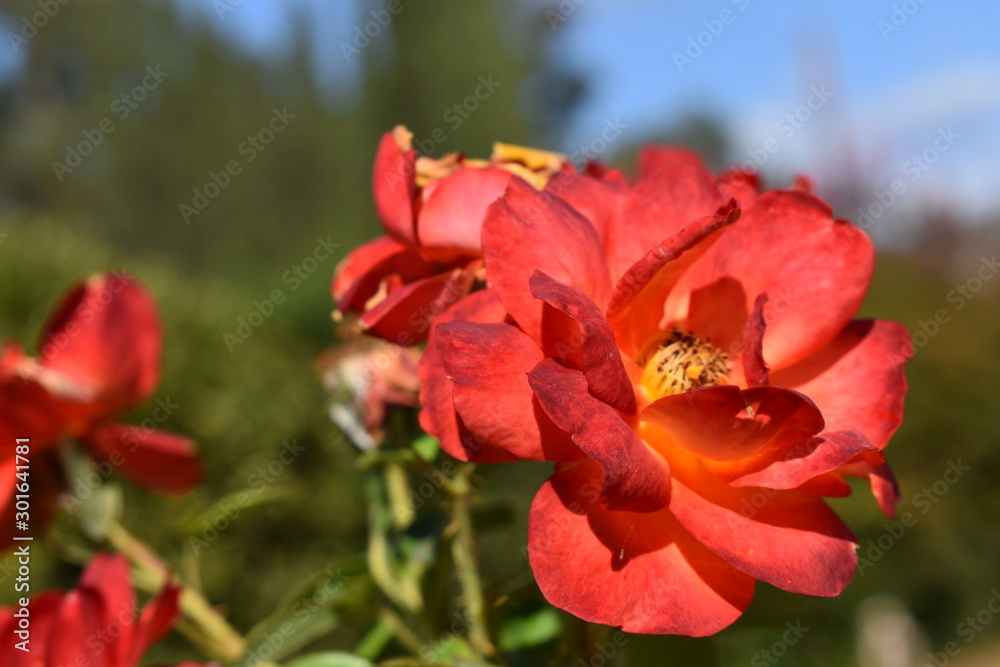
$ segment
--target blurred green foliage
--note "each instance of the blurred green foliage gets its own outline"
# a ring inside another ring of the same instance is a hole
[[[355,106],[333,104],[316,83],[309,32],[300,24],[290,57],[266,61],[237,49],[213,29],[214,14],[182,17],[169,2],[94,0],[68,6],[26,46],[20,70],[0,87],[0,332],[31,346],[49,309],[72,281],[93,272],[119,267],[142,278],[160,302],[166,338],[164,374],[157,396],[178,406],[160,427],[196,438],[207,465],[207,481],[180,500],[151,496],[125,484],[125,523],[189,577],[200,579],[207,595],[245,633],[313,578],[365,549],[366,508],[355,450],[325,417],[324,397],[313,369],[314,357],[335,342],[328,286],[337,259],[378,230],[370,199],[370,168],[380,134],[401,122],[426,141],[440,127],[447,136],[432,153],[459,149],[485,156],[494,140],[528,144],[551,141],[586,86],[545,58],[546,32],[542,13],[518,32],[502,21],[503,8],[489,3],[415,3],[359,56],[363,91]],[[864,314],[900,320],[915,332],[942,307],[952,318],[919,349],[908,370],[911,388],[905,423],[888,451],[904,490],[900,511],[913,513],[917,521],[838,599],[791,596],[763,584],[744,618],[714,638],[629,637],[613,661],[622,665],[699,664],[751,664],[797,620],[811,628],[781,661],[786,665],[853,665],[857,609],[870,595],[894,595],[910,608],[935,648],[955,638],[956,624],[980,608],[1000,581],[1000,534],[997,530],[1000,433],[1000,325],[993,282],[958,311],[946,295],[977,269],[976,254],[947,274],[931,272],[918,256],[881,258]],[[514,619],[498,633],[513,665],[534,665],[573,640],[591,654],[615,638],[542,606],[523,552],[529,501],[550,470],[545,464],[486,469],[474,518],[487,600],[506,600],[493,614]],[[887,521],[861,486],[853,497],[833,503],[855,529],[864,551],[887,532]],[[376,618],[370,605],[331,619],[336,628],[309,649],[352,651]],[[708,152],[715,163],[725,154],[724,132],[694,117],[662,130]],[[222,338],[276,289],[288,297],[246,341],[229,349]],[[38,544],[35,583],[72,587],[78,569],[58,559],[58,548]],[[502,83],[468,121],[453,128],[443,115],[473,91],[481,75]],[[115,126],[79,165],[60,179],[52,167],[107,117]],[[186,222],[179,210],[233,159],[242,167],[200,213]],[[277,107],[296,117],[250,162],[238,147],[266,126]],[[169,73],[124,119],[113,101],[147,77],[147,67]],[[971,469],[925,510],[914,495],[930,487],[959,459]],[[335,255],[296,282],[288,277],[316,248],[320,239],[340,245]],[[153,663],[192,656],[186,642],[174,634],[149,655]],[[5,2],[3,17],[14,22],[36,9],[34,1]],[[419,509],[420,521],[442,521],[438,493]],[[559,94],[533,96],[525,83],[528,73]],[[454,596],[444,555],[443,571],[428,584]],[[69,547],[83,539],[62,519],[56,532]],[[272,465],[289,445],[297,452],[291,464]],[[152,402],[130,416],[136,423],[151,415]],[[983,637],[1000,637],[1000,621],[984,630]],[[411,428],[413,415],[395,415]],[[394,642],[386,655],[405,651]]]

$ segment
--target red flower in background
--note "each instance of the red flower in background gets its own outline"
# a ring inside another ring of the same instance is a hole
[[[33,598],[27,606],[27,616],[17,615],[20,608],[0,607],[0,632],[6,638],[0,649],[0,662],[7,667],[61,667],[73,665],[87,665],[91,667],[136,667],[147,649],[168,631],[177,615],[180,589],[169,584],[139,612],[127,562],[122,556],[98,553],[89,563],[81,576],[76,589],[69,591],[50,591]],[[22,621],[26,617],[30,622],[30,633],[25,631]],[[186,662],[177,667],[196,667],[196,663]]]
[[[900,422],[906,386],[902,366],[911,344],[902,326],[879,320],[853,320],[871,280],[874,252],[867,235],[846,221],[833,219],[829,206],[803,191],[756,192],[755,181],[735,172],[717,180],[685,150],[646,149],[636,186],[579,178],[554,196],[514,179],[483,221],[482,250],[489,289],[474,292],[439,317],[421,364],[421,423],[457,458],[482,462],[556,460],[556,471],[534,499],[529,522],[529,558],[539,586],[550,602],[584,619],[646,633],[711,634],[735,621],[749,603],[757,579],[795,593],[837,596],[852,578],[857,561],[855,537],[821,498],[850,494],[844,475],[867,477],[883,510],[892,515],[898,492],[881,452]]]
[[[54,310],[40,337],[38,358],[27,357],[15,342],[6,342],[0,350],[0,436],[4,445],[0,459],[0,518],[7,532],[14,521],[15,439],[29,439],[32,524],[36,528],[54,515],[58,491],[64,486],[57,447],[66,438],[76,439],[92,458],[113,467],[139,486],[163,493],[183,493],[197,485],[203,473],[193,442],[179,435],[116,422],[121,415],[151,397],[159,381],[162,334],[156,305],[143,287],[132,278],[119,273],[96,275],[74,286]]]
[[[401,126],[383,135],[375,161],[373,183],[376,209],[387,235],[356,248],[338,267],[331,288],[339,312],[360,314],[360,327],[369,333],[401,345],[411,345],[425,340],[431,323],[438,314],[470,291],[482,273],[480,230],[485,210],[504,190],[514,173],[541,189],[552,176],[564,168],[565,160],[561,155],[497,143],[490,161],[470,159],[456,153],[437,159],[418,157],[412,146],[412,134]]]

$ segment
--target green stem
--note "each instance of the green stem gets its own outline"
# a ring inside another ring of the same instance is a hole
[[[462,467],[451,482],[457,494],[451,499],[452,528],[454,532],[451,537],[452,554],[456,569],[469,624],[469,640],[475,650],[482,656],[493,656],[496,652],[489,637],[485,606],[475,553],[474,536],[469,507],[469,498],[471,490],[469,479],[475,466],[470,464]]]
[[[423,643],[419,637],[410,630],[402,619],[393,611],[386,607],[382,607],[379,612],[379,622],[387,627],[400,643],[415,655],[419,656],[423,648]]]
[[[199,592],[183,586],[179,602],[182,613],[187,619],[196,625],[202,638],[207,637],[210,641],[208,648],[214,657],[228,663],[233,663],[241,657],[246,649],[246,641],[211,605]],[[111,545],[126,556],[156,591],[162,588],[170,579],[169,567],[145,544],[133,536],[120,524],[115,523],[107,530],[107,538]]]
[[[360,657],[372,661],[376,660],[394,636],[392,628],[380,618],[357,645],[353,653]]]

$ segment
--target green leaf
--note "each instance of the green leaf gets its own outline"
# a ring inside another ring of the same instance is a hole
[[[280,484],[243,489],[229,493],[214,503],[208,508],[185,523],[185,530],[191,535],[196,535],[201,533],[216,520],[223,516],[229,522],[237,520],[243,511],[270,504],[288,501],[292,500],[303,495],[303,488],[294,484]]]
[[[555,639],[562,631],[562,622],[557,612],[552,607],[544,607],[534,612],[521,616],[510,617],[504,623],[499,633],[499,643],[501,648],[506,651],[511,651],[539,645]]]
[[[335,562],[317,574],[290,595],[275,613],[259,622],[247,635],[248,652],[246,656],[257,656],[263,648],[272,660],[280,660],[338,626],[340,614],[358,607],[369,600],[373,589],[365,572],[363,557],[354,557]],[[276,640],[281,640],[277,649],[273,646]],[[240,665],[249,664],[246,657]]]
[[[298,659],[288,664],[287,667],[372,667],[373,663],[365,659],[347,653],[339,652],[323,652],[309,655]]]
[[[438,454],[440,449],[440,444],[438,439],[430,435],[424,435],[413,441],[412,445],[414,449],[426,462],[430,463],[434,461]]]

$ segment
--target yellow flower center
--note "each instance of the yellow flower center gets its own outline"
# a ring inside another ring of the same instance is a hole
[[[643,367],[640,382],[653,400],[706,386],[712,386],[724,383],[731,368],[729,357],[709,342],[701,340],[690,333],[671,330],[649,344],[640,362]]]

